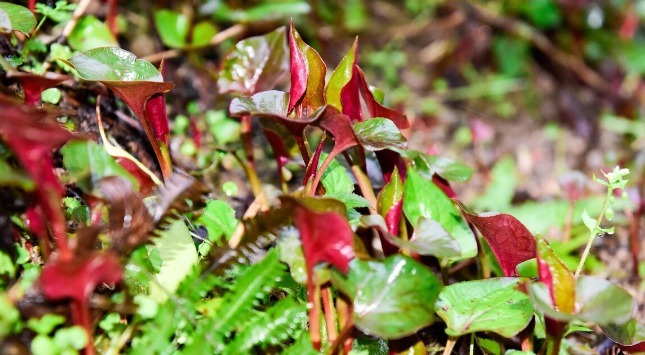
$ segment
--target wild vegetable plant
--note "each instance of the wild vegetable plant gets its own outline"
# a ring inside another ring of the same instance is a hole
[[[614,190],[625,188],[627,170],[617,168],[598,181],[608,188],[598,219],[582,215],[591,235],[575,275],[541,236],[535,236],[516,218],[506,213],[476,213],[460,200],[450,183],[468,181],[474,170],[456,161],[410,149],[404,133],[411,125],[401,110],[386,107],[384,93],[369,84],[360,64],[358,38],[330,75],[319,53],[304,41],[293,25],[241,40],[222,58],[217,81],[218,94],[227,96],[229,116],[239,120],[240,142],[215,139],[202,146],[198,126],[194,148],[211,156],[214,164],[231,157],[254,195],[238,221],[235,210],[206,179],[203,171],[184,172],[174,168],[165,95],[174,85],[164,81],[164,63],[159,68],[120,47],[108,46],[113,40],[95,17],[83,17],[77,24],[103,36],[92,44],[70,34],[66,40],[77,52],[66,58],[50,58],[43,74],[32,70],[37,57],[25,52],[26,40],[13,32],[36,33],[47,18],[60,19],[71,7],[60,1],[53,8],[37,6],[42,17],[37,28],[35,16],[20,6],[0,2],[1,30],[22,46],[24,58],[16,63],[3,58],[3,78],[16,84],[0,95],[4,118],[0,120],[2,191],[17,200],[0,217],[3,234],[0,261],[0,349],[28,349],[35,353],[215,353],[233,354],[259,352],[295,354],[353,352],[384,353],[397,349],[448,354],[462,346],[490,353],[559,353],[575,346],[565,340],[569,333],[595,325],[626,350],[644,350],[643,327],[634,319],[632,295],[607,280],[581,275],[594,238],[611,230],[600,227],[603,217],[611,221]],[[163,43],[176,49],[193,50],[212,42],[213,24],[207,21],[190,24],[177,12],[159,10],[154,17]],[[149,167],[111,138],[103,120],[119,109],[115,97],[128,106],[142,130],[140,144],[150,144],[155,159]],[[83,113],[39,104],[45,88],[63,81],[41,81],[49,75],[69,70],[75,84],[60,91],[67,101],[83,90]],[[275,162],[267,174],[267,162],[256,159],[258,137],[269,146]],[[77,128],[86,124],[93,119],[101,145]],[[160,26],[164,21],[182,25],[173,30]],[[229,184],[222,194],[236,194]]]

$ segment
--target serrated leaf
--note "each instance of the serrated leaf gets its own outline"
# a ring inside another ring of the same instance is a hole
[[[150,296],[159,302],[165,302],[177,289],[182,280],[190,273],[193,267],[198,261],[198,254],[189,231],[182,218],[172,222],[168,228],[160,233],[158,238],[154,238],[154,246],[159,252],[162,262],[159,273],[156,276],[158,283],[150,283]]]
[[[404,186],[403,210],[409,221],[414,224],[419,223],[420,218],[432,219],[440,223],[459,243],[461,250],[461,255],[453,260],[474,257],[477,253],[477,247],[475,239],[467,224],[453,203],[440,188],[431,181],[426,180],[415,171],[417,170],[410,168]]]
[[[470,333],[482,331],[491,331],[508,338],[514,336],[527,326],[533,315],[533,309],[528,297],[517,288],[522,279],[516,278],[493,278],[491,279],[463,282],[447,286],[443,289],[435,305],[436,313],[447,323],[446,333],[451,336],[459,336]]]
[[[34,28],[36,27],[37,22],[33,13],[28,9],[22,6],[5,2],[0,2],[0,32],[8,33],[15,30],[27,34]]]
[[[393,121],[385,118],[378,117],[353,124],[354,131],[361,145],[366,149],[372,151],[376,151],[391,148],[407,149],[407,140],[401,133]]]
[[[207,204],[202,215],[196,220],[196,222],[204,225],[208,232],[208,237],[211,242],[219,242],[222,237],[227,239],[231,237],[239,223],[235,217],[235,211],[227,202],[216,200],[210,200]]]
[[[354,324],[364,333],[390,339],[397,339],[414,333],[420,329],[433,323],[435,319],[433,305],[443,286],[434,274],[422,264],[408,257],[400,255],[393,255],[382,261],[364,261],[356,259],[350,263],[349,271],[345,279],[337,273],[332,273],[332,281],[345,294],[352,299],[354,308]]]
[[[115,161],[106,151],[93,141],[71,141],[63,146],[60,150],[63,157],[63,163],[65,167],[72,176],[78,179],[75,184],[87,193],[92,193],[102,179],[111,176],[117,176],[122,178],[129,182],[134,190],[139,190],[139,185],[138,180],[133,177],[129,172]]]
[[[342,194],[350,194],[355,190],[354,184],[346,168],[334,158],[329,164],[323,174],[321,181],[327,194],[341,195]],[[327,154],[321,154],[321,158],[326,159]]]

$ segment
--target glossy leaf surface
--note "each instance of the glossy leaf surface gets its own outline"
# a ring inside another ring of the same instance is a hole
[[[637,319],[633,318],[623,324],[608,324],[600,327],[602,330],[611,340],[620,345],[623,350],[633,353],[645,351],[645,327],[639,323]]]
[[[540,281],[544,283],[549,289],[550,295],[555,309],[565,313],[573,313],[575,310],[575,279],[573,274],[557,256],[549,246],[545,239],[539,237],[537,243],[537,249],[538,273]]]
[[[325,90],[325,96],[328,104],[341,112],[345,112],[343,109],[343,105],[341,99],[341,92],[345,86],[349,83],[352,78],[354,65],[356,58],[357,40],[356,40],[346,55],[339,64],[332,74]]]
[[[433,306],[443,286],[434,274],[423,265],[411,258],[400,255],[393,255],[382,261],[364,261],[356,259],[351,264],[346,278],[334,273],[332,279],[336,286],[353,300],[354,310],[354,324],[363,332],[388,339],[397,339],[414,333],[418,330],[433,323],[435,319],[435,314]]]
[[[379,117],[356,123],[353,125],[356,136],[363,147],[368,150],[375,151],[396,147],[394,148],[407,149],[407,141],[393,122],[388,119]]]
[[[285,36],[285,28],[281,27],[271,33],[261,36],[251,37],[238,42],[231,53],[225,57],[219,75],[217,85],[219,93],[236,93],[249,96],[262,91],[273,89],[276,82],[288,73],[288,54]]]
[[[118,42],[106,24],[93,16],[90,15],[81,17],[68,37],[68,43],[75,51],[85,51],[100,47],[118,47]]]
[[[415,169],[409,169],[407,178],[404,185],[404,195],[403,210],[409,221],[413,224],[418,224],[421,218],[431,219],[440,223],[446,231],[452,235],[458,242],[461,250],[461,254],[459,258],[469,258],[477,255],[477,245],[473,235],[458,209],[454,205],[453,203],[440,188],[431,181],[425,179],[418,174]]]
[[[511,215],[505,214],[482,214],[478,215],[469,210],[464,206],[460,204],[460,206],[467,216],[468,220],[472,222],[489,244],[499,263],[505,276],[517,276],[517,265],[536,256],[536,246],[535,239],[524,225]]]
[[[325,104],[324,92],[325,84],[326,67],[318,52],[304,42],[291,23],[291,28],[289,36],[289,43],[291,62],[291,83],[290,100],[289,109],[291,110],[297,102],[304,107],[312,109],[316,109]]]
[[[470,281],[453,284],[445,287],[441,293],[435,305],[436,313],[447,323],[446,333],[451,336],[459,336],[470,333],[482,331],[491,331],[506,337],[514,336],[527,326],[533,315],[533,309],[527,295],[517,289],[521,279],[515,278],[493,278],[491,279]]]
[[[30,10],[20,5],[4,2],[0,2],[0,32],[4,32],[7,33],[15,30],[27,34],[35,27],[37,22],[35,17]]]

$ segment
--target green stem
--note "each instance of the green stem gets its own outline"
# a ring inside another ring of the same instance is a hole
[[[612,188],[608,186],[606,195],[602,205],[601,211],[596,221],[595,227],[593,229],[590,233],[590,237],[584,251],[580,262],[574,275],[577,279],[581,272],[585,262],[590,252],[593,242],[596,238],[597,234],[596,230],[599,228],[605,213],[608,207],[609,201],[613,192]]]

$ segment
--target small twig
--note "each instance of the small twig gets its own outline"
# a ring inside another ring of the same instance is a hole
[[[247,29],[246,25],[237,24],[224,30],[218,33],[209,41],[208,46],[213,46],[217,45],[230,38],[241,36]],[[160,62],[163,59],[169,59],[177,57],[182,55],[185,50],[190,50],[190,47],[185,49],[174,49],[156,53],[142,58],[143,59],[149,62],[154,63]]]
[[[453,349],[456,344],[456,338],[450,337],[449,337],[446,343],[444,350],[443,355],[449,355],[451,354]]]
[[[92,1],[93,0],[81,0],[76,8],[73,13],[71,20],[67,23],[62,32],[62,38],[66,38],[70,35],[76,24],[78,20],[86,11]]]

